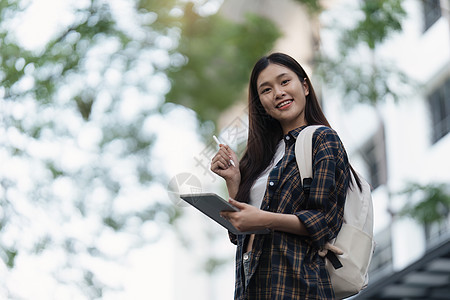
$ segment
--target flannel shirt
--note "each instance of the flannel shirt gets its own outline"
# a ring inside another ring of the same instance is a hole
[[[313,178],[308,199],[304,194],[295,155],[295,140],[299,133],[306,126],[302,126],[289,132],[284,138],[286,146],[285,155],[270,173],[265,195],[260,209],[273,212],[289,214],[295,214],[305,226],[310,235],[303,236],[277,231],[264,235],[256,235],[253,243],[250,266],[250,281],[245,289],[242,259],[248,239],[248,235],[238,235],[234,241],[237,242],[236,265],[235,299],[334,299],[335,297],[324,261],[318,254],[318,249],[324,246],[328,240],[335,238],[342,224],[346,192],[349,184],[349,166],[346,152],[336,132],[330,128],[324,127],[317,129],[313,136]]]

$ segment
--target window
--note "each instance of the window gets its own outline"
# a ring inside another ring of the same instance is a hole
[[[422,0],[423,4],[424,22],[424,32],[427,30],[440,18],[442,14],[440,4],[440,0]]]
[[[362,156],[367,168],[369,178],[369,182],[374,189],[383,184],[387,183],[387,174],[386,151],[385,142],[384,127],[381,123],[378,130],[375,133],[371,139],[360,149]]]
[[[432,134],[432,142],[435,143],[443,137],[450,132],[450,76],[446,81],[431,93],[428,98],[431,114],[433,131]]]

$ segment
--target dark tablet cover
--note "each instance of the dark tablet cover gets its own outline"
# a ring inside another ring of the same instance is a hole
[[[222,198],[216,194],[212,193],[200,193],[198,194],[186,194],[180,195],[180,199],[181,198],[193,206],[212,219],[221,225],[234,234],[248,234],[252,233],[265,234],[270,233],[270,229],[258,230],[259,231],[242,232],[238,230],[227,220],[221,217],[220,214],[221,211],[239,211],[239,209],[232,205],[227,201]]]

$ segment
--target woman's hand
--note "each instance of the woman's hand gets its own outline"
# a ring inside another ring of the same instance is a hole
[[[227,211],[221,212],[221,216],[228,220],[235,227],[242,232],[258,230],[263,229],[267,227],[265,216],[266,212],[246,203],[239,202],[235,200],[230,198],[229,203],[236,207],[241,211],[237,212],[233,212]]]
[[[238,159],[236,155],[232,149],[228,146],[220,143],[220,148],[216,154],[212,159],[211,164],[211,171],[222,177],[226,180],[234,177],[239,174],[239,168]],[[235,165],[231,164],[231,160],[233,161]]]
[[[318,252],[319,256],[324,257],[327,255],[328,251],[330,251],[336,254],[337,255],[342,255],[343,253],[343,251],[339,248],[333,245],[328,242],[327,242],[324,247],[320,250]]]
[[[225,179],[229,193],[230,197],[235,197],[238,190],[241,178],[240,175],[238,159],[237,155],[234,152],[229,146],[220,143],[220,149],[212,159],[211,164],[211,171],[215,173]],[[231,159],[234,163],[234,166],[231,162]]]
[[[221,211],[221,216],[230,221],[238,230],[243,232],[248,231],[254,231],[268,228],[275,231],[280,231],[305,236],[309,236],[309,233],[304,225],[296,215],[292,214],[287,214],[265,211],[248,204],[236,201],[230,198],[229,203],[241,210],[239,212]]]

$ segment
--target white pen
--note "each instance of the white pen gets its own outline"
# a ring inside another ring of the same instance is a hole
[[[213,137],[213,138],[215,142],[216,142],[219,147],[221,143],[222,144],[219,140],[214,134]],[[230,162],[234,167],[236,166],[233,160],[231,159],[230,158]]]

